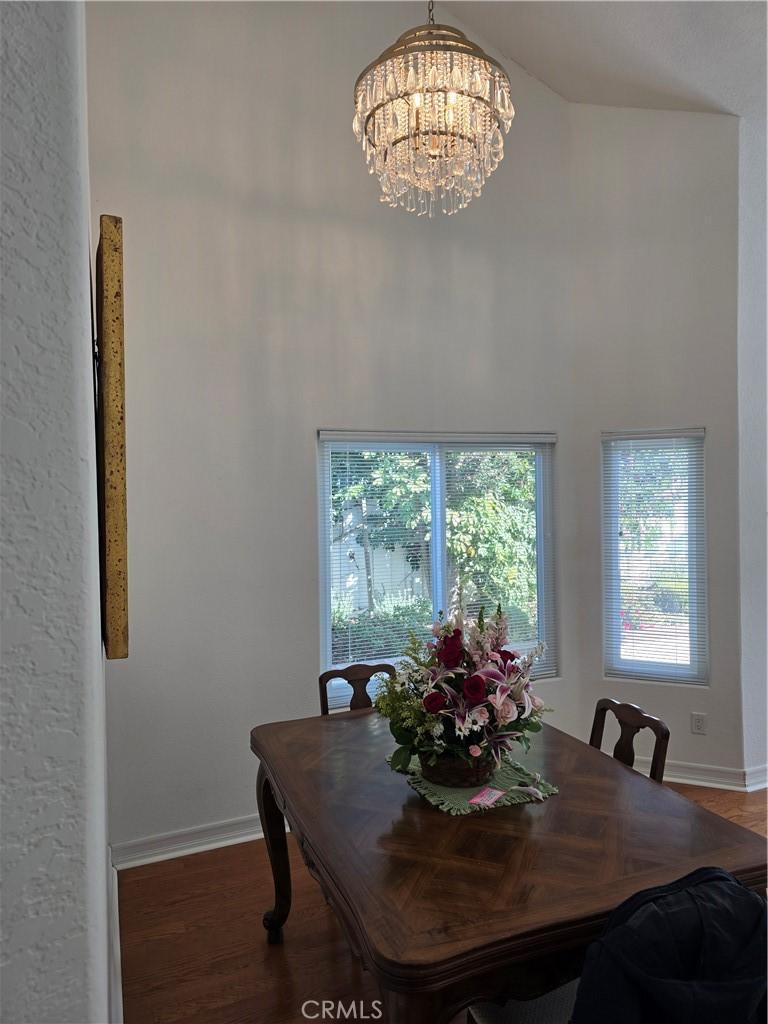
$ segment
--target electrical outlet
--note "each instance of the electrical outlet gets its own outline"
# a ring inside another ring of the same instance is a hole
[[[696,712],[691,712],[691,731],[693,734],[704,735],[707,733],[707,714]]]

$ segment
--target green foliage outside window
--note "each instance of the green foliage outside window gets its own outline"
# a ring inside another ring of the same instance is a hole
[[[365,565],[359,567],[366,580],[366,604],[358,608],[337,586],[332,595],[332,655],[334,662],[373,657],[391,645],[393,634],[406,639],[409,628],[427,634],[433,613],[431,598],[432,488],[429,452],[413,451],[359,451],[352,458],[342,451],[331,455],[331,509],[335,541],[353,540],[364,553]],[[533,451],[496,449],[445,452],[445,534],[448,590],[460,583],[468,612],[476,615],[482,605],[493,608],[500,601],[510,619],[510,635],[525,638],[536,637],[537,619],[536,525],[536,460]],[[410,584],[395,591],[379,586],[375,577],[373,551],[401,551],[411,572]]]

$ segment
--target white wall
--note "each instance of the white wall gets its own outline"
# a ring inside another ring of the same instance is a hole
[[[766,725],[768,605],[766,599],[767,550],[766,541],[766,162],[766,130],[765,49],[764,45],[762,75],[756,77],[753,110],[740,123],[739,200],[739,304],[738,359],[740,478],[741,671],[743,694],[743,722],[745,766],[752,768],[766,764]],[[761,5],[765,41],[765,6]]]
[[[673,761],[743,768],[739,658],[737,336],[738,118],[727,116],[572,105],[570,111],[572,145],[573,255],[570,278],[574,328],[573,342],[582,357],[583,389],[577,432],[584,487],[581,509],[581,558],[587,599],[582,604],[584,710],[589,713],[597,696],[614,695],[652,710],[665,719],[671,730],[669,757]],[[600,431],[705,427],[706,508],[708,543],[711,686],[707,687],[603,679],[601,649]],[[708,735],[691,734],[690,711],[708,713]]]
[[[316,431],[320,428],[559,432],[557,470],[562,680],[540,684],[558,723],[584,736],[599,681],[599,430],[678,424],[708,427],[714,523],[725,539],[712,567],[725,582],[712,637],[718,675],[734,652],[738,679],[737,553],[736,452],[736,136],[733,118],[606,111],[573,108],[507,60],[518,114],[508,138],[506,158],[479,201],[454,218],[426,223],[380,205],[351,133],[351,89],[358,71],[399,33],[424,18],[421,5],[371,4],[92,5],[88,15],[93,213],[112,211],[125,218],[131,658],[108,669],[111,841],[119,842],[253,813],[254,763],[248,749],[248,729],[257,723],[317,712],[318,649]],[[679,711],[688,688],[625,689],[673,720],[672,758],[742,765],[739,698],[693,747]],[[606,384],[617,384],[622,403],[600,397]],[[626,253],[617,244],[628,227],[637,246]]]
[[[104,1022],[107,1017],[106,841],[103,684],[100,632],[88,245],[88,173],[86,143],[83,9],[76,4],[4,4],[2,8],[3,348],[2,352],[3,590],[2,655],[3,897],[2,1020],[19,1024]]]
[[[565,495],[576,484],[571,447],[577,355],[569,339],[567,311],[556,295],[565,270],[566,108],[552,92],[513,67],[519,111],[506,158],[482,199],[454,219],[427,223],[381,206],[351,134],[351,89],[359,69],[399,33],[424,17],[420,5],[159,5],[95,5],[89,9],[90,102],[94,213],[111,209],[125,218],[131,657],[108,667],[111,839],[117,841],[252,813],[255,762],[248,748],[249,727],[260,722],[316,713],[319,638],[316,473],[317,428],[497,431],[557,430],[563,435],[559,481]],[[550,701],[562,711],[573,701],[578,639],[573,606],[563,607],[563,656],[571,684],[547,684]],[[573,529],[564,515],[560,539],[566,567]],[[540,382],[547,380],[552,406],[541,406]]]

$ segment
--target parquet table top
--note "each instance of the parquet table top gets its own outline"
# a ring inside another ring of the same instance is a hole
[[[540,956],[586,943],[598,934],[611,910],[638,890],[665,883],[703,865],[719,865],[753,887],[765,886],[765,843],[759,836],[700,807],[559,730],[546,726],[521,761],[559,787],[560,793],[541,804],[526,804],[455,818],[428,805],[383,761],[394,745],[385,721],[370,710],[260,726],[253,730],[251,743],[311,866],[343,920],[366,965],[395,985],[418,980],[431,985],[517,958]]]

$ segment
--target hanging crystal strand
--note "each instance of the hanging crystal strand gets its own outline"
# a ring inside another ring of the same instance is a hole
[[[456,114],[457,94],[450,89],[448,92],[443,94],[445,99],[445,123],[446,129],[450,132],[453,128]]]
[[[490,138],[489,149],[491,157],[497,165],[503,159],[504,149],[503,138],[500,130],[498,124],[493,130]]]
[[[413,57],[411,57],[409,61],[409,65],[406,80],[406,93],[410,95],[417,91],[417,78]]]
[[[394,72],[394,64],[389,64],[386,81],[386,90],[388,98],[392,100],[396,98],[398,94],[398,88],[397,79]]]
[[[462,75],[460,67],[460,59],[454,54],[452,65],[450,84],[452,89],[458,93],[463,92],[463,84]]]

